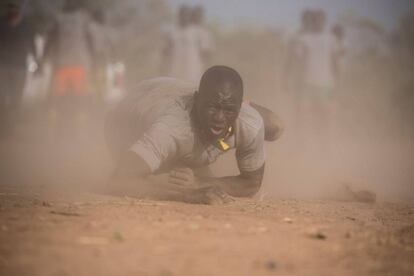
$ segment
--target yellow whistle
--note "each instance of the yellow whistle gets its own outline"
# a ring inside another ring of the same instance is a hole
[[[231,147],[226,143],[225,143],[223,139],[221,139],[219,140],[220,146],[221,146],[224,151],[225,149],[225,151],[229,149]]]
[[[226,151],[231,147],[225,142],[224,141],[225,138],[220,139],[218,140],[220,145],[222,149],[222,150]],[[231,125],[228,129],[227,133],[226,137],[227,136],[231,133],[232,129]]]

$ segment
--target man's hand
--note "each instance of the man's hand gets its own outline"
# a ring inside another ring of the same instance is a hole
[[[178,185],[182,190],[183,201],[191,203],[206,204],[211,204],[209,205],[228,203],[234,201],[231,197],[218,186],[200,182],[194,175],[192,169],[188,168],[179,168],[170,171],[168,178],[169,184]]]
[[[179,185],[185,187],[196,187],[198,186],[196,178],[194,175],[193,171],[189,168],[179,168],[177,169],[171,170],[169,174],[168,181],[169,183]]]
[[[216,205],[234,202],[234,199],[220,188],[218,187],[213,187],[206,191],[206,203],[210,205]]]
[[[203,187],[191,189],[186,191],[183,195],[183,200],[184,202],[200,204],[217,205],[222,204],[229,203],[235,200],[220,188],[221,187],[208,185]]]

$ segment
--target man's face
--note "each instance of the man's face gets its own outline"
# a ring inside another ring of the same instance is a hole
[[[198,95],[196,106],[197,110],[199,127],[202,129],[204,134],[208,140],[213,141],[224,137],[227,133],[229,129],[234,123],[238,116],[241,106],[242,99],[235,93],[229,89],[224,88],[216,93],[203,93],[206,95]]]

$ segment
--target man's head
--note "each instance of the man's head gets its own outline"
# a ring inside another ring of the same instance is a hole
[[[331,30],[333,35],[339,40],[342,41],[344,39],[345,35],[345,30],[343,26],[339,24],[335,24],[332,28]]]
[[[201,5],[197,5],[192,9],[191,16],[191,20],[193,24],[200,25],[203,23],[204,19],[204,9]]]
[[[189,25],[191,20],[191,9],[189,6],[182,4],[184,5],[181,5],[178,11],[178,23],[180,27],[185,27]]]
[[[195,116],[195,122],[200,130],[201,129],[205,139],[212,141],[222,138],[227,134],[230,127],[232,127],[238,116],[243,99],[243,85],[242,80],[238,72],[231,68],[224,66],[213,66],[206,71],[203,75],[200,82],[199,89],[195,94],[193,115]]]
[[[324,31],[326,24],[326,14],[324,10],[319,10],[315,11],[315,32],[320,33]]]
[[[301,23],[301,30],[304,32],[309,32],[311,28],[313,17],[313,11],[311,10],[307,9],[302,12]]]

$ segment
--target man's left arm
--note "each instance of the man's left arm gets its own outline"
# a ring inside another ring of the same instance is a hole
[[[265,165],[264,164],[259,169],[247,172],[242,172],[236,176],[228,176],[215,178],[215,177],[195,177],[192,170],[188,168],[184,168],[173,170],[169,173],[169,183],[185,187],[192,187],[195,189],[202,189],[210,187],[218,187],[222,191],[231,196],[238,197],[253,197],[260,189],[264,173],[264,169]]]
[[[223,191],[232,196],[237,197],[251,197],[255,195],[260,189],[264,173],[265,164],[263,164],[259,169],[252,171],[246,172],[242,172],[236,176],[230,176],[218,178],[212,181],[216,186],[220,187]]]

